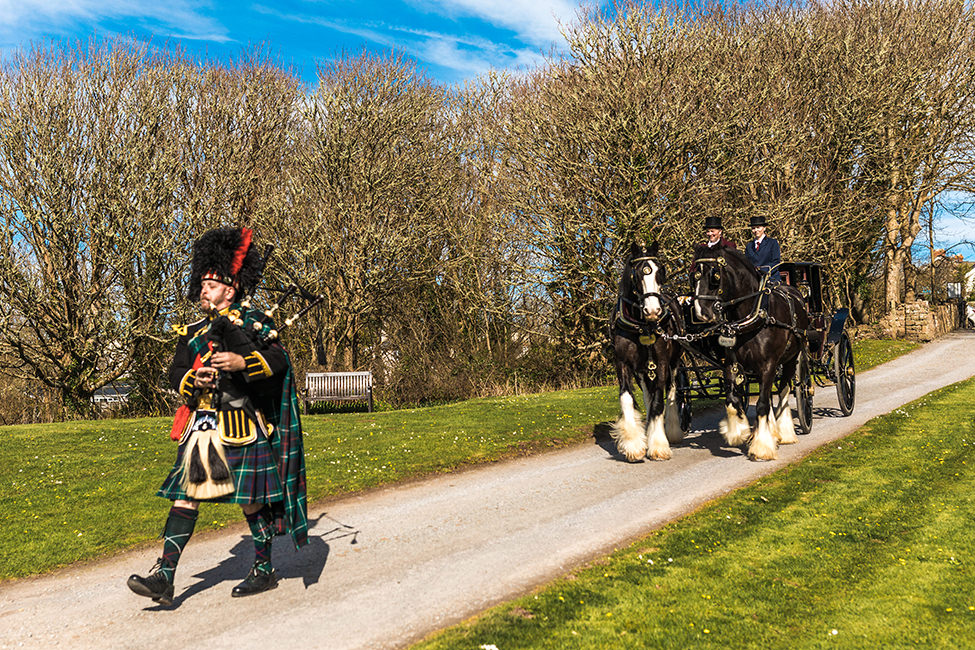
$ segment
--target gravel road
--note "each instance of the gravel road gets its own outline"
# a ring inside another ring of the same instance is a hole
[[[792,463],[819,446],[835,441],[867,421],[940,387],[975,375],[975,332],[958,331],[901,358],[858,376],[856,409],[850,418],[838,417],[834,388],[817,389],[813,430],[797,444],[780,448],[776,462],[750,462],[739,449],[721,447],[714,414],[697,417],[686,440],[675,448],[672,461],[629,464],[616,455],[611,442],[603,439],[563,450],[461,472],[311,507],[312,543],[296,553],[286,538],[276,539],[274,556],[281,583],[276,590],[246,599],[231,599],[229,590],[247,574],[253,551],[244,525],[195,537],[185,550],[176,578],[176,603],[166,609],[131,593],[124,584],[129,573],[145,573],[160,552],[156,546],[40,577],[0,584],[0,647],[133,648],[160,650],[171,648],[240,649],[266,646],[340,649],[400,647],[538,585],[659,526],[732,489]]]

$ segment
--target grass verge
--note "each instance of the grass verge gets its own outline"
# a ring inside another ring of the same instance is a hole
[[[160,532],[170,503],[154,496],[175,458],[175,446],[167,436],[171,421],[163,417],[0,427],[0,569],[0,580],[25,576],[126,549],[154,539]],[[429,408],[371,413],[349,413],[303,417],[310,502],[387,484],[591,439],[594,425],[617,417],[616,386],[538,394],[482,399]],[[241,520],[239,506],[208,504],[202,509],[197,531],[216,529]],[[885,342],[873,347],[882,349],[892,347]],[[866,342],[855,342],[855,351]]]
[[[921,343],[910,341],[886,339],[864,339],[852,342],[855,368],[857,372],[865,371],[916,349],[920,347]]]
[[[414,648],[430,649],[496,647],[506,650],[518,648],[832,648],[921,647],[925,648],[975,647],[975,542],[970,529],[975,516],[975,379],[935,392],[888,415],[874,419],[857,432],[814,453],[803,461],[712,503],[693,514],[530,595],[498,607],[471,622],[443,632]]]
[[[0,579],[24,576],[128,548],[159,536],[170,502],[154,496],[175,459],[175,443],[168,438],[169,418],[88,421],[0,427],[0,572]],[[353,492],[480,463],[489,462],[592,439],[594,425],[617,416],[616,388],[603,387],[550,393],[479,399],[438,407],[385,412],[324,415],[303,417],[309,501]],[[243,520],[238,505],[205,504],[196,530],[214,529]]]

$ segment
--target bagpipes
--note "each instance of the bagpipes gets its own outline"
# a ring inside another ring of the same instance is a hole
[[[263,316],[266,320],[259,318],[254,319],[250,328],[246,328],[240,311],[232,311],[225,315],[221,314],[211,305],[203,308],[211,323],[205,335],[206,346],[214,353],[221,351],[233,352],[243,356],[268,348],[279,339],[281,332],[294,324],[323,302],[325,295],[317,295],[307,290],[285,269],[281,269],[291,282],[290,286],[282,291],[280,296],[271,307],[263,311]],[[284,324],[276,328],[271,326],[273,316],[286,302],[296,294],[308,303],[285,320]],[[263,255],[264,265],[258,283],[263,279],[265,269],[274,249],[273,244],[267,244]],[[188,407],[195,408],[203,389],[194,387],[193,395],[189,399]],[[246,310],[251,308],[252,304],[250,297],[240,302],[240,306]],[[211,355],[202,363],[202,367],[210,367]],[[219,403],[213,403],[213,409],[218,408]],[[218,400],[220,391],[215,392]]]

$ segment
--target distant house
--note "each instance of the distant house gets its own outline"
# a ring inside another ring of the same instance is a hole
[[[107,408],[127,402],[128,397],[131,392],[132,387],[128,382],[121,381],[117,382],[112,382],[96,390],[92,398],[94,404],[102,408]]]
[[[972,299],[973,295],[975,295],[975,265],[963,276],[964,291],[964,295]]]

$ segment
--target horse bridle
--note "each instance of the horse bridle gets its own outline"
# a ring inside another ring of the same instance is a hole
[[[654,256],[645,256],[631,259],[630,264],[631,282],[640,287],[641,291],[633,291],[634,294],[639,296],[639,302],[634,304],[640,304],[650,297],[655,297],[660,301],[663,308],[666,299],[660,292],[648,292],[642,291],[642,276],[651,274],[650,266],[642,265],[642,272],[638,272],[636,263],[641,262],[653,262],[660,268],[660,261],[658,257]]]
[[[753,329],[757,326],[768,325],[782,327],[798,334],[802,334],[795,326],[795,316],[791,299],[787,301],[790,311],[792,323],[783,323],[770,316],[762,304],[763,296],[770,295],[776,288],[768,285],[769,275],[763,275],[760,281],[758,290],[726,302],[720,300],[723,290],[720,285],[721,279],[721,274],[718,270],[718,295],[699,296],[695,293],[694,300],[715,300],[714,309],[717,318],[711,329],[719,329],[727,335],[737,335]],[[753,298],[755,299],[755,305],[748,316],[741,320],[734,322],[729,322],[724,316],[725,309]],[[694,260],[695,267],[698,262],[715,263],[721,267],[727,267],[727,260],[722,257],[713,257]],[[695,277],[699,280],[701,276],[701,271],[695,271]]]
[[[616,323],[627,330],[643,333],[651,333],[660,332],[660,326],[674,315],[672,304],[676,301],[673,295],[656,292],[642,292],[642,276],[649,275],[649,267],[645,266],[639,271],[637,263],[651,261],[660,266],[660,258],[653,256],[643,256],[629,260],[631,284],[635,284],[639,289],[631,286],[630,295],[620,295],[619,301],[635,308],[642,309],[642,302],[649,297],[656,297],[660,302],[662,314],[657,321],[651,322],[627,316],[624,310],[618,309]],[[640,296],[635,300],[630,296]],[[660,285],[662,291],[665,285]]]
[[[694,300],[714,300],[713,308],[720,323],[723,319],[723,310],[725,305],[721,300],[721,296],[723,289],[721,285],[722,279],[722,274],[720,268],[713,270],[717,277],[718,286],[716,295],[710,295],[700,296],[694,290]],[[695,281],[699,281],[703,276],[703,272],[695,268],[700,263],[715,264],[719,267],[727,267],[727,260],[723,257],[696,258],[693,262],[695,269],[693,273],[693,277]],[[741,301],[737,300],[727,304],[733,304]],[[708,268],[709,272],[712,269]]]

